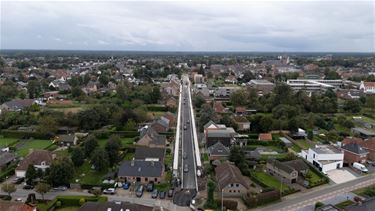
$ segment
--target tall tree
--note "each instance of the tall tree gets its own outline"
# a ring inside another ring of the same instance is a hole
[[[91,153],[99,146],[98,142],[95,136],[91,135],[87,137],[84,143],[84,149],[86,157],[90,157]]]
[[[3,192],[9,193],[7,194],[10,196],[12,195],[10,194],[16,191],[16,188],[14,184],[8,183],[4,183],[1,188]]]
[[[37,178],[37,171],[35,169],[34,165],[30,164],[27,169],[26,172],[25,177],[26,179],[26,183],[31,184],[33,180]]]
[[[108,155],[108,158],[109,164],[111,167],[118,162],[120,158],[119,151],[121,148],[121,141],[119,137],[115,135],[112,135],[109,139],[105,146],[105,149]]]
[[[108,155],[107,154],[103,149],[99,148],[98,148],[92,153],[91,160],[91,161],[96,171],[103,171],[107,169],[109,165]]]
[[[40,118],[37,130],[38,130],[38,132],[42,134],[46,134],[51,136],[55,134],[57,132],[58,128],[58,124],[56,120],[53,117],[49,116],[44,116]]]
[[[33,99],[34,98],[38,97],[42,91],[42,88],[40,82],[37,80],[30,80],[27,85],[28,95],[29,93],[29,98]]]
[[[85,156],[84,152],[81,147],[74,147],[72,150],[71,157],[73,164],[78,167],[79,166],[81,166],[84,162]]]
[[[61,157],[63,158],[55,159],[52,163],[49,172],[49,179],[53,186],[64,185],[65,185],[69,184],[74,175],[74,166],[70,158],[66,157]]]

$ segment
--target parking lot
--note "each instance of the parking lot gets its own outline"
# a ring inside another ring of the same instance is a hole
[[[334,183],[339,184],[347,182],[352,180],[358,177],[355,175],[356,174],[351,172],[353,171],[347,168],[341,168],[343,169],[338,169],[332,170],[327,172],[327,175]]]

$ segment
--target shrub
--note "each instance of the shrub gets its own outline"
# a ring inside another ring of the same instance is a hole
[[[79,203],[81,206],[85,203],[86,200],[84,198],[80,198]]]
[[[61,207],[62,204],[61,201],[57,201],[55,205],[57,207]]]
[[[233,200],[228,200],[226,199],[222,201],[219,199],[216,200],[217,207],[221,207],[221,203],[223,203],[223,207],[225,207],[227,209],[233,210],[237,210],[238,202]]]
[[[324,206],[324,204],[323,203],[318,201],[317,203],[316,201],[315,208],[316,209],[320,207]]]

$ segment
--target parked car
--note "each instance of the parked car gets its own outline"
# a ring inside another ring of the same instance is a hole
[[[33,185],[29,185],[27,184],[23,186],[23,189],[27,190],[31,190],[35,187]]]
[[[101,192],[102,192],[102,191],[101,187],[93,187],[87,192],[92,193],[94,193],[92,192],[97,190]]]
[[[58,191],[66,191],[67,189],[67,187],[65,186],[61,186],[53,188],[53,190]]]
[[[165,199],[166,195],[166,192],[165,191],[161,191],[159,194],[160,199]]]
[[[124,184],[123,182],[122,188],[126,190],[129,189],[129,188],[131,184],[129,182],[125,182]]]
[[[169,189],[168,193],[168,197],[171,197],[169,198],[173,197],[174,191],[174,189],[172,188],[170,189]]]
[[[368,171],[368,170],[364,165],[357,162],[354,162],[353,164],[353,168],[354,168],[364,173],[367,173]]]
[[[143,185],[139,185],[138,187],[137,185],[136,192],[136,196],[138,197],[142,197],[144,189]]]
[[[154,189],[151,195],[152,198],[157,198],[158,196],[158,190],[156,189]]]
[[[16,184],[21,184],[24,180],[25,179],[21,177],[17,177],[11,181],[13,182],[11,183]]]
[[[148,192],[152,192],[154,189],[154,184],[152,183],[148,183],[146,187],[146,191]]]
[[[110,188],[106,189],[102,192],[105,194],[109,194],[114,195],[116,192],[115,188]]]

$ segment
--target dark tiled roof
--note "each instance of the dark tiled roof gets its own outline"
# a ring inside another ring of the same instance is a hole
[[[57,137],[56,138],[57,141],[60,142],[66,142],[73,143],[75,139],[75,135],[69,134],[71,135],[60,135]]]
[[[146,158],[150,158],[154,159],[156,158],[160,160],[158,161],[164,161],[165,152],[165,148],[157,148],[141,147],[137,147],[135,151],[135,156],[134,156],[136,160],[145,160]]]
[[[308,170],[309,168],[309,166],[301,159],[297,159],[295,160],[294,160],[283,162],[283,164],[288,166],[298,171],[298,172]]]
[[[220,189],[221,189],[229,185],[229,184],[236,183],[242,184],[244,187],[249,188],[249,187],[242,174],[239,168],[231,164],[227,163],[223,163],[215,168],[215,172],[216,178],[218,182]]]
[[[357,154],[367,154],[368,152],[368,151],[357,144],[355,143],[350,143],[352,144],[347,144],[342,147],[343,149],[351,152]]]
[[[131,161],[124,161],[119,168],[118,174],[119,178],[121,176],[150,177],[159,177],[161,176],[163,172],[164,166],[163,162],[157,161],[149,161],[137,160],[133,160]]]
[[[223,155],[221,156],[229,155],[230,153],[230,152],[229,148],[225,146],[219,141],[220,142],[218,142],[213,145],[209,147],[208,148],[208,152],[212,155]]]
[[[4,103],[4,105],[8,106],[10,108],[8,109],[15,110],[21,109],[31,106],[34,102],[36,100],[30,99],[18,99],[16,100],[12,100]]]
[[[102,202],[104,203],[98,202],[87,202],[81,206],[78,210],[79,211],[109,211],[107,210],[116,211],[127,211],[125,210],[134,211],[152,211],[154,207],[150,207],[143,205],[138,204],[134,204],[127,202]]]
[[[276,168],[281,170],[289,174],[293,172],[294,171],[296,170],[291,167],[277,160],[268,160],[267,162],[272,165]]]
[[[0,152],[0,167],[14,160],[16,157],[14,153],[6,152]]]

